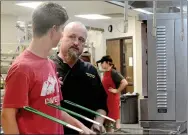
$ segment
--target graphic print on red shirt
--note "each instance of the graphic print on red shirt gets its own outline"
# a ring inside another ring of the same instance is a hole
[[[3,104],[3,108],[16,108],[20,109],[16,117],[19,130],[21,134],[63,134],[63,126],[50,120],[43,117],[19,108],[21,108],[24,106],[29,106],[40,111],[57,118],[60,119],[61,115],[60,111],[54,108],[47,106],[46,103],[50,102],[60,106],[60,100],[62,99],[61,94],[59,90],[59,86],[58,80],[55,69],[55,65],[51,60],[39,57],[27,50],[25,50],[21,55],[17,57],[15,61],[11,66],[8,72],[6,79],[5,92]]]
[[[55,91],[56,89],[58,94],[59,92],[59,89],[57,84],[56,86],[57,81],[56,77],[55,77],[50,74],[49,75],[47,80],[43,82],[43,84],[40,96],[47,96],[52,94],[56,92]],[[60,102],[59,99],[60,98],[59,95],[57,95],[57,96],[49,98],[46,98],[45,100],[45,104],[50,103],[48,102],[53,103],[58,103]]]

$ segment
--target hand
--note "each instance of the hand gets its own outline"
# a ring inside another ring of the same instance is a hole
[[[61,85],[59,86],[63,85],[62,77],[59,77],[58,80]],[[58,77],[59,75],[58,71],[57,73],[56,73]]]
[[[83,130],[83,133],[80,134],[97,134],[85,126],[84,125],[81,129]]]
[[[91,130],[95,132],[96,133],[102,133],[100,132],[105,133],[106,131],[103,125],[101,126],[99,126],[95,124],[93,124],[91,128]]]
[[[118,90],[110,87],[108,90],[113,93],[115,94],[118,93]]]

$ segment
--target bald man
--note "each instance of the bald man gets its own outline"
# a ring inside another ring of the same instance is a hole
[[[104,115],[106,115],[108,111],[107,109],[106,102],[107,96],[101,82],[100,78],[96,69],[96,68],[89,63],[78,58],[82,54],[84,46],[86,42],[87,36],[87,30],[85,26],[81,23],[79,22],[71,22],[65,26],[62,36],[61,41],[60,51],[58,55],[56,55],[53,59],[56,65],[57,69],[59,73],[59,77],[62,77],[63,83],[61,87],[62,92],[64,100],[68,100],[98,112]],[[99,122],[102,124],[104,123],[104,119],[102,117],[96,116],[92,114],[75,107],[68,105],[67,104],[62,102],[61,105],[66,108],[83,115],[89,118]],[[99,127],[91,123],[81,119],[78,120],[82,122],[82,123],[93,130],[99,130]],[[65,134],[75,134],[77,133],[66,128],[65,129]],[[104,126],[103,129],[104,131]]]

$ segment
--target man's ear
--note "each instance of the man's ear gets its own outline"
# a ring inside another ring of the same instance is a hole
[[[50,37],[51,39],[54,35],[54,34],[57,30],[57,26],[53,25],[52,29],[51,27],[49,31],[50,32],[49,35],[50,33]]]

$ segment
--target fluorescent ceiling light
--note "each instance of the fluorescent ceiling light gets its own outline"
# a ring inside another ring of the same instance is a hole
[[[110,19],[111,17],[101,15],[97,14],[87,14],[85,15],[74,15],[77,17],[88,19],[94,19],[92,20],[101,19]]]
[[[43,3],[41,2],[26,2],[24,3],[18,3],[15,5],[26,7],[33,8],[34,9],[41,4]]]
[[[144,10],[145,9],[135,8],[137,9],[133,9],[133,10],[141,12],[147,14],[152,14],[154,13]]]

